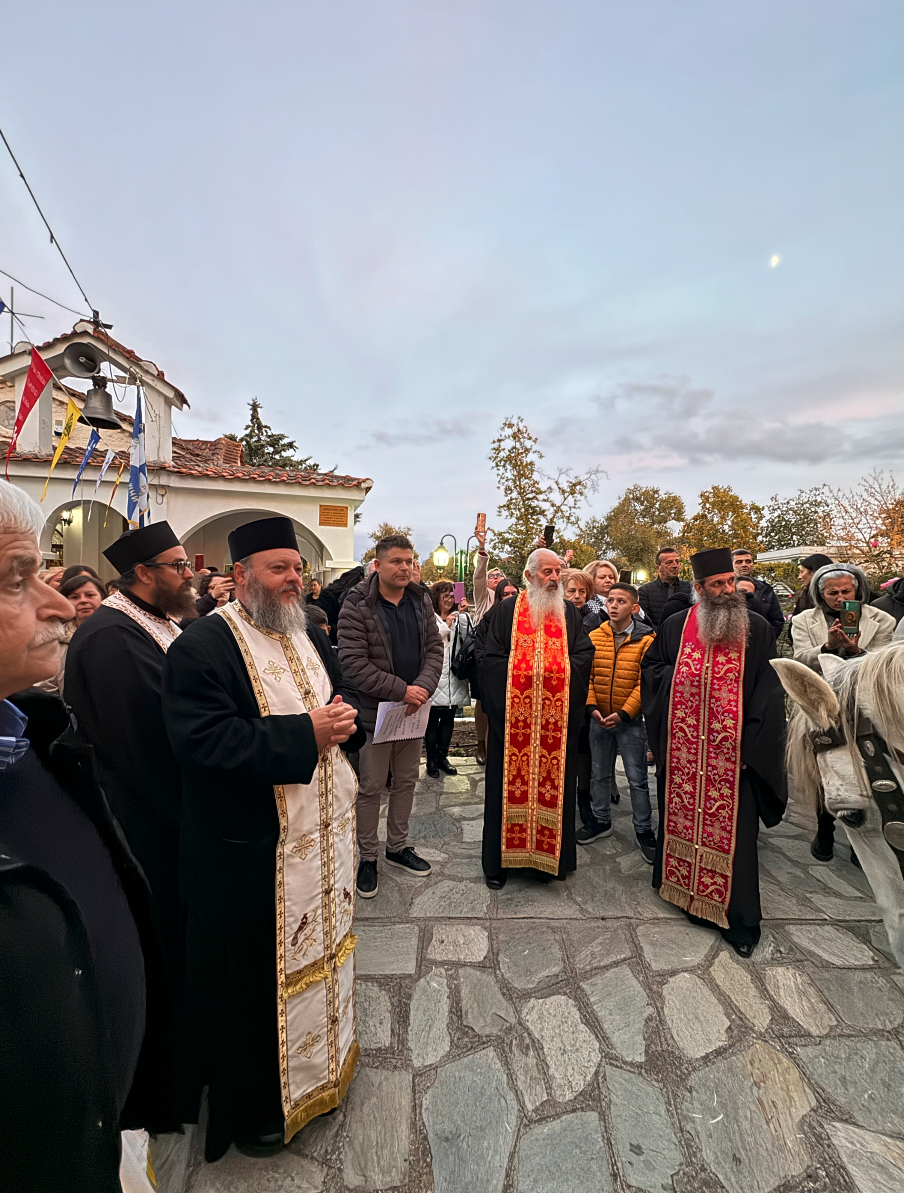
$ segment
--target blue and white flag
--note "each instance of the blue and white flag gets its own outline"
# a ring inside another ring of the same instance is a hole
[[[79,466],[72,490],[72,497],[74,497],[77,489],[90,458],[97,446],[100,440],[99,433],[96,428],[92,428],[83,457]]]
[[[130,454],[130,468],[127,513],[127,518],[130,524],[142,527],[150,521],[149,504],[149,493],[145,446],[145,427],[142,404],[142,392],[140,386],[137,391],[136,410]]]
[[[0,313],[5,310],[7,309],[6,305],[1,299],[0,301]]]
[[[108,469],[116,454],[113,450],[108,450],[100,469],[90,503],[89,502],[88,521],[90,521],[94,503],[100,486]]]

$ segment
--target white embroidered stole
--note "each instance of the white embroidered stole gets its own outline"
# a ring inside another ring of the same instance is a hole
[[[348,964],[357,940],[351,932],[356,895],[355,818],[356,778],[340,748],[320,749],[317,768],[309,784],[278,784],[273,787],[281,827],[276,859],[277,943],[280,1061],[287,1141],[305,1122],[335,1105],[343,1097],[357,1060],[354,995],[354,962]],[[238,602],[214,610],[229,624],[245,663],[261,716],[299,714],[328,704],[331,696],[330,680],[320,658],[303,630],[289,637],[260,628]]]
[[[151,614],[140,608],[120,592],[115,592],[103,601],[102,605],[118,610],[136,622],[149,634],[165,653],[181,632],[178,626],[168,618],[161,618]]]

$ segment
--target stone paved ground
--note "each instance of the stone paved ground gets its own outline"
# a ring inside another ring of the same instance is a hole
[[[357,1006],[362,1059],[346,1103],[333,1116],[310,1123],[274,1161],[245,1160],[233,1152],[213,1167],[193,1163],[186,1186],[196,1193],[398,1190],[402,1193],[605,1193],[635,1189],[681,1193],[902,1193],[904,1177],[904,979],[893,963],[868,885],[841,844],[832,865],[818,865],[809,855],[810,820],[792,807],[786,822],[761,836],[764,937],[751,962],[740,961],[716,933],[694,927],[650,889],[650,870],[635,847],[626,798],[615,811],[615,835],[579,852],[579,870],[564,884],[512,878],[501,893],[488,892],[479,869],[483,776],[472,759],[464,759],[459,776],[419,782],[411,835],[435,869],[427,881],[382,869],[378,897],[358,901]]]

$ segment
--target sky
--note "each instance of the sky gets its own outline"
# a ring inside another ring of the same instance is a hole
[[[423,552],[448,531],[465,540],[480,509],[493,527],[499,497],[486,455],[504,417],[521,414],[538,437],[549,469],[602,467],[606,474],[585,513],[603,514],[629,483],[656,484],[682,494],[691,509],[701,488],[728,483],[749,501],[823,482],[844,486],[874,468],[902,471],[904,452],[904,69],[904,13],[894,0],[507,0],[257,0],[123,5],[121,0],[32,0],[7,14],[0,122],[88,296],[120,340],[159,365],[192,405],[173,421],[187,439],[243,430],[250,398],[259,397],[266,419],[324,467],[373,479],[357,538],[382,521],[410,525]],[[0,268],[78,310],[85,307],[9,160],[0,156]],[[75,317],[19,292],[16,305],[46,318],[27,324],[34,340],[67,331]]]

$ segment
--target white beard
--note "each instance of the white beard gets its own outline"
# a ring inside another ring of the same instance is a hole
[[[307,625],[306,608],[299,597],[298,603],[284,604],[281,599],[282,589],[275,592],[268,589],[257,580],[252,570],[248,577],[244,602],[253,620],[261,627],[271,632],[291,636],[300,631],[306,631]]]
[[[545,620],[550,617],[560,622],[564,622],[564,587],[560,584],[553,590],[549,590],[532,580],[526,590],[528,605],[530,610],[532,623],[536,626],[542,625]]]

